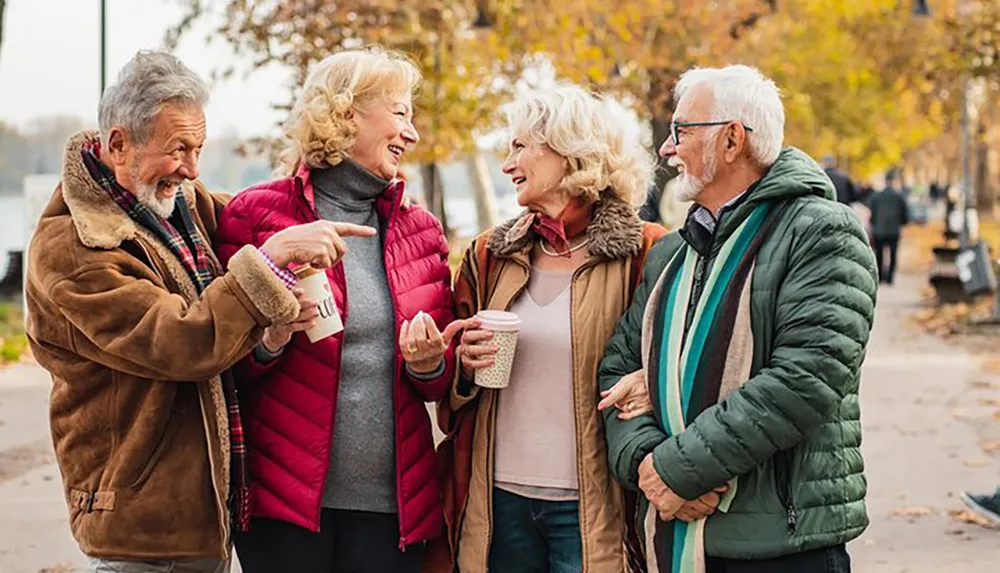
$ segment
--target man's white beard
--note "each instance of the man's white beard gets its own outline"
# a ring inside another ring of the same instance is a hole
[[[704,174],[700,177],[693,177],[686,168],[678,177],[675,184],[675,195],[678,201],[685,202],[694,201],[708,183],[709,183],[715,178],[717,167],[716,157],[713,150],[710,146],[706,145],[703,154],[703,160]]]
[[[169,219],[174,210],[176,199],[177,190],[174,195],[162,199],[157,197],[157,187],[153,185],[137,184],[136,194],[138,202],[151,210],[160,217],[164,219]]]
[[[137,168],[132,168],[132,177],[136,187],[135,194],[138,202],[151,210],[162,219],[169,219],[174,210],[176,199],[176,195],[181,191],[178,188],[171,197],[164,199],[157,198],[157,185],[149,185],[138,182],[139,177]]]

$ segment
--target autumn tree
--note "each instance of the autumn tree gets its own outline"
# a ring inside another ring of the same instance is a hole
[[[689,2],[670,0],[580,0],[572,2],[545,0],[534,1],[494,0],[493,4],[500,13],[512,13],[519,23],[518,32],[535,54],[546,54],[561,77],[620,97],[649,122],[653,149],[657,147],[667,138],[673,107],[673,89],[680,74],[694,66],[718,65],[730,61],[742,36],[778,8],[775,0],[733,0],[726,2]],[[656,179],[656,188],[661,189],[670,175],[661,159]]]
[[[816,156],[830,153],[847,161],[855,175],[865,175],[899,161],[905,152],[941,131],[946,106],[931,75],[941,58],[940,27],[912,15],[910,5],[893,0],[817,0],[810,2],[786,2],[774,16],[762,22],[745,37],[742,47],[744,56],[777,82],[785,94],[787,140]]]
[[[437,165],[471,148],[482,130],[494,124],[494,115],[501,102],[509,98],[514,84],[499,79],[520,76],[522,59],[497,57],[503,51],[526,52],[517,42],[518,35],[510,18],[492,16],[489,28],[473,26],[481,15],[473,2],[438,0],[348,0],[335,2],[320,0],[268,0],[253,2],[245,0],[185,0],[188,12],[169,38],[174,41],[200,18],[215,16],[222,23],[215,33],[233,47],[237,54],[250,56],[254,68],[276,63],[294,70],[289,103],[315,62],[338,50],[376,44],[408,54],[422,70],[425,82],[416,102],[415,123],[423,138],[414,155],[421,164],[427,198],[435,214],[446,220]]]
[[[816,155],[832,153],[846,160],[855,176],[865,176],[911,156],[956,123],[963,77],[968,73],[995,78],[999,68],[997,46],[1000,35],[1000,3],[974,0],[935,0],[929,17],[915,17],[911,1],[889,0],[731,0],[724,2],[692,2],[677,0],[413,0],[402,2],[386,0],[187,0],[188,14],[177,30],[185,30],[192,20],[214,12],[223,23],[216,33],[239,52],[251,56],[255,67],[279,62],[295,71],[293,94],[314,62],[339,49],[377,43],[411,54],[425,75],[424,88],[419,97],[417,121],[423,140],[417,151],[436,214],[445,214],[435,176],[436,164],[471,148],[478,135],[496,126],[497,106],[511,98],[525,70],[550,65],[558,76],[619,97],[649,123],[654,149],[667,137],[673,107],[672,94],[678,76],[690,67],[744,63],[755,65],[783,88],[788,142]],[[656,175],[658,190],[670,175],[661,168]]]

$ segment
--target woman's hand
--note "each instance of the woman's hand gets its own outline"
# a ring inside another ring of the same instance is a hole
[[[314,326],[319,315],[317,302],[306,298],[303,289],[297,287],[292,290],[300,305],[300,314],[291,322],[280,325],[273,325],[266,328],[261,341],[267,351],[273,354],[278,352],[288,343],[295,332],[308,330]]]
[[[458,351],[461,358],[462,374],[467,379],[473,379],[475,371],[491,366],[495,361],[495,356],[498,351],[498,346],[489,343],[493,336],[491,331],[480,329],[478,320],[475,325],[466,328],[462,336]]]
[[[674,517],[686,522],[692,522],[707,517],[715,512],[721,501],[721,496],[727,492],[729,488],[728,484],[724,484],[704,494],[695,500],[686,502],[676,513]]]
[[[600,393],[602,398],[597,408],[602,411],[613,406],[619,410],[618,419],[629,420],[638,416],[652,412],[652,405],[649,398],[644,370],[638,370],[622,377],[613,387]]]
[[[478,320],[473,319],[452,321],[445,329],[443,333],[439,331],[433,319],[421,310],[411,321],[404,321],[400,329],[399,340],[399,347],[403,357],[411,371],[418,374],[428,374],[436,371],[440,366],[445,354],[455,335],[469,324],[474,324],[478,327]]]

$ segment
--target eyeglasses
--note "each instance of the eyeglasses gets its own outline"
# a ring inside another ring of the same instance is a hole
[[[723,125],[727,125],[736,121],[737,120],[728,120],[724,121],[704,122],[672,122],[670,127],[675,146],[680,145],[680,135],[679,128],[684,127],[720,126]],[[736,122],[741,124],[746,131],[753,132],[752,128],[740,122]]]

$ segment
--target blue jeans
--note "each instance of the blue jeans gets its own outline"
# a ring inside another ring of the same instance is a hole
[[[548,501],[532,499],[494,488],[493,493],[493,530],[489,558],[489,571],[496,573],[579,573],[582,568],[582,544],[579,523],[579,506],[577,501]]]

